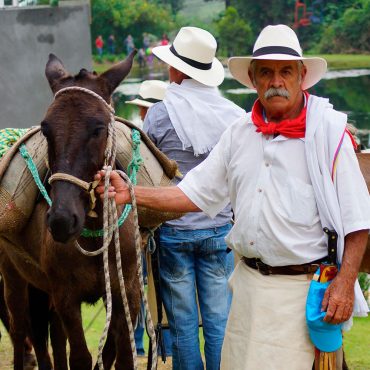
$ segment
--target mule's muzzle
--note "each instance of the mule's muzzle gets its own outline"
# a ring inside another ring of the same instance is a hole
[[[47,223],[49,230],[52,235],[53,239],[57,242],[66,243],[72,239],[78,237],[82,230],[82,226],[83,226],[79,220],[78,214],[76,213],[65,210],[55,210],[55,211],[51,208],[47,213]]]

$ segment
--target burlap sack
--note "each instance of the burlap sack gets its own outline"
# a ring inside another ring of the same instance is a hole
[[[27,166],[19,151],[20,144],[24,143],[37,168],[41,181],[45,177],[47,170],[46,160],[47,156],[47,142],[37,126],[23,136],[4,156],[0,162],[0,233],[20,231],[26,224],[33,210],[39,191]],[[164,186],[169,185],[177,170],[176,162],[170,160],[156,148],[145,134],[141,131],[142,141],[140,147],[140,152],[143,162],[137,175],[138,184],[144,186]],[[132,149],[131,128],[138,129],[130,122],[117,118],[116,126],[117,138],[117,159],[125,170],[132,159]],[[173,214],[153,211],[139,207],[139,223],[142,228],[155,228],[163,222],[180,216],[180,214]]]

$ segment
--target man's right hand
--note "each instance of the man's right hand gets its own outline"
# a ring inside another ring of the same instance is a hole
[[[124,204],[131,203],[131,199],[129,189],[126,183],[116,171],[112,171],[110,175],[110,185],[108,189],[108,198],[114,198],[117,204],[120,205]],[[104,192],[105,186],[104,181],[106,171],[101,169],[93,178],[100,181],[98,185],[95,190],[96,194],[102,199],[104,199]]]

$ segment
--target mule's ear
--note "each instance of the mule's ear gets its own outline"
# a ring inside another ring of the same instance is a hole
[[[127,75],[130,71],[133,63],[133,59],[137,52],[135,48],[124,61],[118,63],[102,74],[101,73],[100,78],[105,80],[108,84],[109,88],[109,93],[112,94],[114,90]]]
[[[54,93],[58,82],[63,78],[64,78],[70,75],[69,74],[66,70],[62,62],[53,54],[49,54],[49,58],[45,69],[45,74],[48,80],[50,87]]]

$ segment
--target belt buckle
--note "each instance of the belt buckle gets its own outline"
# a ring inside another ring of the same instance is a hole
[[[263,275],[270,275],[271,273],[267,265],[261,261],[259,260],[255,261],[258,272],[262,274]]]

